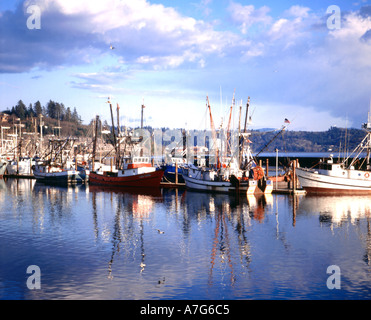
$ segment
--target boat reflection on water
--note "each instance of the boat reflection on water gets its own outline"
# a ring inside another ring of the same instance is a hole
[[[349,225],[355,226],[358,234],[364,244],[365,252],[363,260],[367,265],[371,266],[371,202],[368,196],[329,196],[331,195],[316,196],[306,195],[300,205],[300,213],[319,214],[319,221],[321,225],[330,227],[333,230],[342,228],[346,231]],[[366,221],[366,231],[359,230],[362,228],[361,221]]]
[[[363,298],[370,298],[371,223],[371,205],[367,197],[295,196],[278,194],[253,196],[240,196],[224,194],[211,194],[179,189],[128,189],[83,185],[71,187],[51,186],[29,180],[8,179],[0,182],[0,227],[4,262],[1,270],[3,279],[11,279],[3,287],[20,297],[35,299],[111,299],[142,300],[177,299],[181,300],[224,299],[333,299]],[[25,286],[25,265],[37,264],[43,272],[42,289],[30,291]],[[326,267],[335,264],[342,268],[341,291],[328,291]],[[20,280],[12,281],[15,272],[20,275]]]
[[[3,186],[16,194],[19,192],[27,192],[31,190],[32,190],[35,185],[36,181],[33,179],[21,179],[7,178],[6,181],[2,180]]]
[[[108,193],[121,194],[142,195],[146,195],[156,197],[161,197],[162,193],[160,188],[153,188],[139,187],[141,188],[135,187],[134,188],[128,187],[104,186],[98,185],[89,185],[90,186],[88,188],[90,192],[100,193],[98,192]]]
[[[206,219],[213,225],[212,236],[208,241],[209,253],[209,265],[208,286],[212,286],[217,281],[215,273],[227,280],[232,287],[237,280],[238,276],[242,270],[248,270],[252,259],[252,252],[248,234],[253,220],[260,223],[264,220],[265,212],[273,203],[273,199],[272,195],[251,195],[244,197],[216,193],[212,194],[190,191],[186,191],[184,199],[185,209],[188,214],[188,220],[195,220],[200,224],[205,224]]]
[[[130,264],[132,268],[130,273],[142,274],[150,269],[152,275],[160,286],[175,280],[181,271],[189,276],[197,278],[196,270],[202,273],[200,267],[208,269],[208,286],[212,286],[221,276],[229,278],[229,284],[233,286],[241,270],[247,270],[251,262],[251,251],[248,234],[248,229],[251,224],[251,220],[256,220],[260,223],[264,218],[264,212],[271,202],[273,196],[247,197],[235,197],[225,194],[212,194],[173,189],[152,190],[112,188],[97,186],[89,186],[89,191],[91,198],[96,241],[103,241],[111,245],[110,256],[107,260],[107,277],[114,280]],[[157,265],[156,271],[152,268]],[[196,258],[197,264],[193,264]]]
[[[360,196],[314,196],[306,195],[300,203],[300,210],[308,213],[319,214],[319,218],[320,222],[329,225],[332,227],[339,227],[347,223],[356,224],[359,219],[370,218],[371,216],[371,202],[368,197]]]
[[[95,235],[96,241],[101,236],[112,242],[111,255],[108,264],[108,279],[113,279],[113,265],[116,257],[121,251],[126,256],[131,256],[133,260],[138,254],[138,246],[140,249],[140,272],[144,272],[145,263],[144,223],[149,221],[154,210],[155,203],[163,202],[161,189],[157,188],[135,188],[115,187],[95,185],[89,185],[89,192],[91,195]],[[99,214],[108,213],[106,209],[101,209],[104,205],[101,200],[107,199],[107,195],[110,195],[109,213],[114,214],[113,221],[113,225],[111,230],[107,229],[105,222],[100,228],[99,223]]]
[[[200,215],[210,214],[210,215],[214,216],[216,211],[217,212],[225,214],[229,214],[233,211],[237,210],[237,212],[241,211],[246,219],[253,219],[262,222],[264,219],[265,210],[273,204],[273,197],[271,194],[265,195],[266,194],[255,195],[239,196],[217,193],[212,194],[200,192],[195,192],[186,190],[184,201],[188,212],[192,213],[196,213]]]

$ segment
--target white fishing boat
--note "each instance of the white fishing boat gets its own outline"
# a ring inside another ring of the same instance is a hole
[[[237,151],[227,147],[231,137],[230,125],[232,110],[234,103],[234,98],[230,111],[229,123],[226,130],[227,134],[226,142],[227,156],[224,157],[220,156],[220,151],[218,145],[222,143],[217,141],[215,128],[210,107],[209,99],[207,97],[207,106],[210,116],[210,124],[213,136],[213,142],[215,150],[215,157],[216,161],[215,165],[198,166],[191,164],[183,166],[182,171],[183,178],[185,182],[186,187],[190,189],[202,191],[229,193],[235,193],[254,194],[257,190],[259,180],[264,178],[264,170],[259,166],[257,166],[251,154],[248,136],[251,134],[247,132],[247,121],[249,102],[247,103],[246,112],[245,127],[243,131],[238,130],[238,141]],[[266,184],[271,184],[271,180],[267,180]],[[239,123],[241,116],[241,105],[240,112]],[[266,189],[271,191],[271,188]]]
[[[225,193],[238,192],[252,194],[255,192],[257,185],[257,180],[250,179],[247,177],[237,176],[229,170],[224,170],[221,172],[209,167],[199,167],[192,164],[183,167],[183,178],[187,188],[194,190]]]
[[[32,167],[34,176],[37,181],[46,183],[67,184],[72,184],[81,183],[86,180],[79,174],[83,174],[87,175],[86,172],[81,172],[77,170],[73,169],[66,169],[59,165],[49,163],[38,163]]]
[[[361,142],[348,157],[339,163],[335,163],[332,154],[327,161],[321,162],[317,168],[296,168],[296,174],[302,187],[309,193],[334,194],[371,194],[371,167],[370,162],[371,140],[371,119],[369,114],[367,123],[362,126],[367,132],[365,137]]]
[[[7,165],[7,173],[8,175],[27,176],[31,176],[32,174],[32,167],[36,162],[30,158],[21,158],[23,159],[9,161]]]
[[[49,152],[43,160],[38,160],[31,168],[35,179],[39,182],[57,184],[70,184],[83,183],[88,179],[89,171],[85,166],[79,166],[77,162],[77,156],[76,154],[73,160],[69,155],[71,151],[67,149],[72,147],[75,140],[69,138],[61,140],[59,139],[53,140],[49,140]]]

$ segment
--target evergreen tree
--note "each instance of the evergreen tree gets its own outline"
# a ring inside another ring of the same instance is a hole
[[[30,102],[29,107],[27,111],[27,116],[30,117],[34,117],[35,115],[35,113],[33,109],[32,102],[31,104]]]
[[[27,112],[26,106],[25,105],[22,100],[19,100],[17,105],[15,106],[15,110],[14,110],[17,117],[18,117],[22,120],[26,118]]]
[[[69,122],[72,121],[72,115],[70,107],[67,107],[64,117],[65,118],[62,120],[67,121]]]
[[[37,101],[34,105],[33,111],[34,109],[35,116],[39,117],[42,113],[43,112],[42,107],[40,101]]]
[[[76,108],[74,108],[74,110],[72,114],[72,121],[76,123],[77,124],[81,123],[82,122],[80,117],[77,112]]]
[[[49,100],[48,104],[47,102],[46,111],[48,116],[53,119],[56,119],[57,115],[56,117],[56,103],[54,101],[50,100]]]

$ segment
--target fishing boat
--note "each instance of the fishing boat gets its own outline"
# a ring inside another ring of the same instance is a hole
[[[172,159],[171,157],[171,162],[166,164],[162,164],[159,168],[159,169],[164,171],[163,180],[166,182],[176,183],[176,182],[180,183],[184,183],[184,180],[182,175],[183,165],[185,165],[185,160],[186,159],[173,157]]]
[[[342,161],[335,163],[332,154],[326,161],[322,161],[316,168],[296,168],[296,174],[299,180],[300,184],[308,193],[316,194],[371,194],[371,167],[370,163],[371,141],[371,118],[369,113],[368,118],[368,122],[363,124],[362,128],[366,130],[366,135],[359,145],[353,151],[349,156]]]
[[[126,159],[123,164],[121,169],[113,171],[106,171],[100,172],[96,171],[90,172],[89,179],[89,184],[95,185],[129,187],[159,187],[164,173],[164,170],[157,170],[152,165],[148,157],[134,157],[131,159]]]
[[[225,193],[232,193],[234,192],[239,193],[254,194],[257,187],[257,180],[250,179],[249,177],[243,177],[240,175],[230,174],[234,171],[227,170],[219,171],[213,168],[207,167],[199,167],[192,164],[183,167],[183,178],[187,188],[194,190]]]
[[[70,156],[76,139],[66,138],[68,139],[53,139],[49,140],[49,153],[44,155],[43,159],[38,159],[32,167],[33,175],[37,181],[46,183],[65,184],[73,184],[82,183],[86,181],[89,175],[89,171],[84,165],[79,168],[77,160],[77,152],[73,158]]]
[[[238,136],[239,144],[237,150],[232,151],[229,144],[231,140],[230,127],[233,104],[231,105],[229,120],[227,127],[226,150],[226,154],[223,158],[220,154],[219,146],[222,142],[218,142],[208,96],[207,98],[207,107],[209,111],[210,119],[210,124],[212,132],[215,151],[215,155],[216,163],[212,165],[198,166],[194,164],[189,164],[183,167],[183,178],[187,188],[194,190],[213,192],[230,193],[238,193],[253,194],[257,191],[258,181],[264,177],[264,172],[262,168],[256,165],[252,157],[248,138],[249,134],[246,129],[247,123],[245,120],[245,129],[241,133],[239,128]],[[248,114],[249,99],[246,109],[246,118]],[[241,113],[242,105],[240,108],[240,119]],[[272,182],[267,181],[268,185]]]
[[[46,183],[65,184],[75,184],[84,182],[87,174],[85,170],[80,171],[73,168],[65,168],[60,165],[56,163],[53,163],[49,161],[42,161],[32,166],[33,174],[36,180],[40,182]]]
[[[119,123],[117,127],[118,132],[116,134],[113,118],[112,105],[110,101],[108,101],[110,107],[112,123],[113,146],[116,154],[116,170],[102,171],[94,170],[89,173],[89,184],[96,185],[123,187],[141,187],[145,188],[152,187],[159,187],[164,174],[164,170],[157,170],[150,161],[150,157],[141,155],[143,154],[143,149],[141,143],[144,137],[136,137],[131,133],[121,133]],[[97,134],[98,130],[99,116],[97,116],[96,120],[95,137],[93,147],[92,163],[95,163],[95,158]],[[119,106],[117,106],[117,121],[119,118]],[[143,106],[142,104],[142,118],[143,116]],[[123,146],[123,150],[120,150],[120,146]]]
[[[22,158],[18,160],[19,161],[15,160],[9,161],[7,165],[7,174],[10,176],[32,176],[32,166],[36,163],[33,159],[29,158]]]

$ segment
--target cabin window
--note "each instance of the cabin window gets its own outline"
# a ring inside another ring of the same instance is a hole
[[[320,169],[328,170],[332,170],[332,166],[331,164],[323,163],[321,164],[320,165]]]

